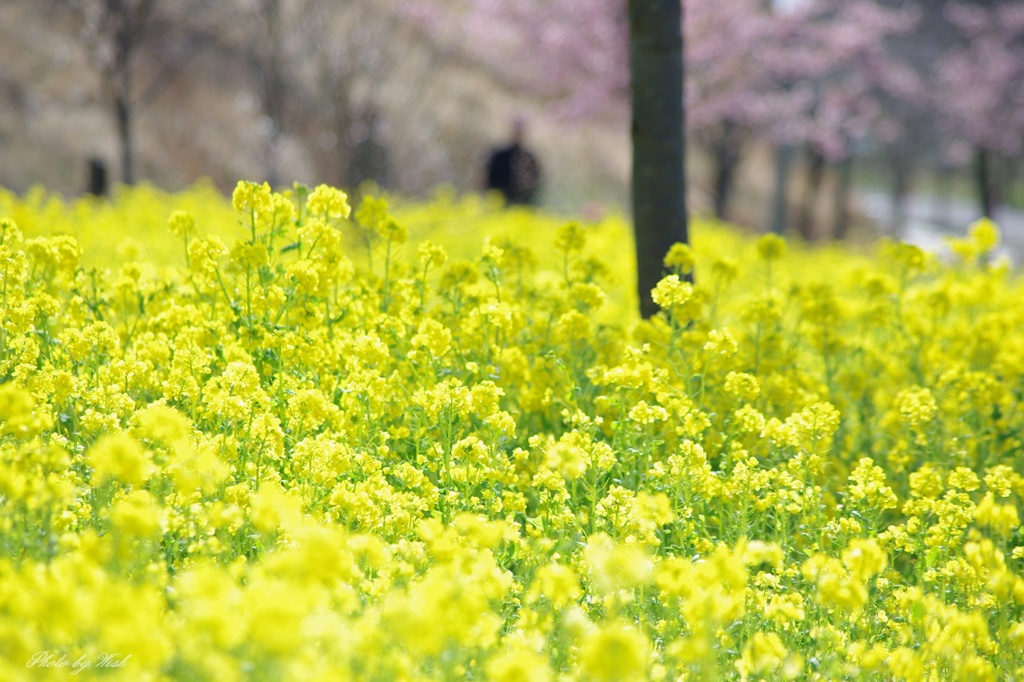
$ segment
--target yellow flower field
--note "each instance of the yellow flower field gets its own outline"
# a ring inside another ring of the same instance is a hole
[[[123,191],[114,203],[0,194],[0,680],[432,680],[1000,680],[1024,678],[1024,540],[1019,517],[1024,419],[1024,281],[990,255],[999,238],[993,225],[979,222],[946,263],[909,245],[882,243],[869,253],[804,247],[698,220],[693,248],[676,246],[654,296],[665,312],[649,323],[636,319],[630,229],[620,217],[585,225],[444,192],[419,204],[367,197],[351,209],[345,193],[326,187],[273,193],[268,186],[240,182],[230,203],[203,186],[174,196],[145,187]]]

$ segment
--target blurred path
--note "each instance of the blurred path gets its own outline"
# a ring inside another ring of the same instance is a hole
[[[906,201],[905,218],[901,236],[903,240],[929,250],[938,250],[943,247],[945,238],[964,236],[969,225],[982,215],[973,202],[955,197],[942,197],[925,194],[911,194]],[[1002,208],[994,218],[1002,233],[1002,248],[1015,264],[1024,263],[1024,210],[1017,208]],[[858,194],[859,204],[865,215],[881,226],[883,232],[887,232],[892,219],[891,199],[887,193],[865,189]]]

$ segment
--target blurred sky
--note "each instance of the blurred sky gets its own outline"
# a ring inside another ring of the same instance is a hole
[[[810,0],[773,0],[773,4],[776,10],[784,12],[793,10],[803,5],[807,4]]]

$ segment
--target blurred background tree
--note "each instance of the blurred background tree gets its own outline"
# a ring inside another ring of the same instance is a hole
[[[628,203],[631,156],[627,0],[345,0],[224,0],[220,2],[152,0],[6,0],[0,14],[0,184],[22,192],[37,181],[66,194],[82,191],[87,160],[96,156],[117,165],[116,181],[143,179],[174,189],[205,175],[226,189],[239,177],[355,185],[367,179],[413,195],[447,182],[462,190],[477,190],[486,153],[518,115],[530,119],[531,141],[546,169],[545,206],[566,209]],[[895,233],[916,219],[911,209],[927,197],[948,221],[955,203],[968,200],[976,212],[999,215],[1020,202],[1018,175],[1022,133],[1022,0],[718,0],[684,0],[689,207],[759,229],[792,230],[809,239],[863,236],[876,199],[888,197],[889,220],[878,227]]]
[[[956,3],[949,5],[946,15],[962,38],[958,45],[944,54],[938,65],[938,86],[934,103],[941,116],[941,123],[948,135],[947,153],[957,163],[966,165],[973,155],[976,193],[980,209],[985,216],[994,216],[1018,170],[1024,132],[1024,3],[1007,3],[989,8],[976,5]]]
[[[369,179],[408,193],[423,193],[445,183],[464,188],[477,187],[478,166],[490,140],[508,125],[500,116],[519,97],[507,86],[398,11],[404,4],[393,0],[354,0],[342,3],[311,0],[150,1],[145,22],[135,22],[130,59],[117,62],[128,67],[118,72],[105,65],[110,51],[95,29],[108,0],[12,0],[0,4],[0,60],[9,67],[0,72],[0,159],[0,184],[22,192],[37,182],[64,193],[81,192],[88,158],[125,162],[130,175],[115,174],[115,181],[145,179],[173,189],[207,176],[225,190],[239,177],[311,182],[326,181],[352,186]],[[130,124],[122,128],[111,113],[109,81],[126,72],[131,87],[126,98]],[[615,161],[596,158],[594,176],[607,187],[620,183]],[[564,165],[581,164],[582,155],[570,147]]]
[[[53,9],[64,14],[70,21],[76,36],[86,49],[89,62],[99,75],[117,133],[121,179],[124,184],[133,184],[135,180],[134,120],[138,96],[136,89],[135,66],[136,56],[146,41],[156,0],[83,0],[79,2],[54,2]]]

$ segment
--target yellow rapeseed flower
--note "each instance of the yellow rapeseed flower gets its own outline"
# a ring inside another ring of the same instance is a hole
[[[129,536],[141,538],[151,538],[160,534],[161,530],[162,513],[154,497],[147,490],[133,490],[113,506],[111,513],[111,520],[116,530]]]
[[[103,437],[90,448],[87,454],[88,461],[93,470],[93,479],[99,484],[113,477],[123,483],[137,485],[144,483],[155,471],[149,453],[135,440],[125,433],[118,433]]]
[[[632,626],[621,623],[612,623],[605,625],[588,637],[583,644],[580,654],[580,669],[586,679],[597,681],[618,682],[645,679],[649,652],[649,644],[646,638]]]

